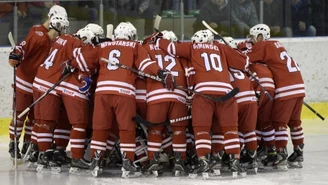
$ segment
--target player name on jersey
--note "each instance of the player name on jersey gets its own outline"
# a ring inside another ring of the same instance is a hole
[[[219,50],[218,46],[212,44],[208,44],[196,43],[198,44],[193,44],[193,48],[196,49],[210,49],[219,51]]]
[[[125,46],[135,48],[136,44],[136,42],[132,41],[126,41],[118,40],[120,41],[105,42],[101,44],[101,48],[107,47],[108,46],[112,46],[116,45],[121,46]]]

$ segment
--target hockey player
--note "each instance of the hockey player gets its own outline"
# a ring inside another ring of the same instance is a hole
[[[72,66],[78,68],[82,71],[86,71],[95,68],[99,69],[99,76],[97,80],[97,85],[94,105],[93,124],[93,134],[91,144],[91,156],[93,159],[92,166],[94,177],[99,175],[100,162],[106,149],[106,142],[115,117],[118,123],[121,150],[123,163],[122,162],[123,177],[130,175],[141,175],[137,173],[139,169],[132,163],[134,159],[136,145],[135,142],[135,123],[131,120],[136,114],[135,85],[136,75],[130,71],[100,60],[102,58],[131,67],[135,67],[140,70],[155,75],[158,73],[163,79],[164,84],[170,89],[174,87],[174,80],[171,74],[163,71],[158,66],[155,61],[150,60],[146,51],[136,40],[137,33],[135,28],[130,22],[121,22],[114,31],[115,41],[101,43],[97,52],[93,51],[83,52],[73,61]],[[83,65],[77,65],[81,59],[85,59]]]
[[[268,154],[268,156],[264,161],[265,165],[272,165],[276,168],[287,169],[287,152],[286,147],[288,139],[287,126],[290,127],[291,137],[294,147],[294,152],[288,159],[288,163],[292,165],[295,163],[300,168],[303,161],[303,155],[304,139],[303,130],[301,126],[301,121],[300,117],[303,101],[305,94],[304,84],[299,67],[280,42],[273,40],[267,40],[270,35],[270,30],[268,26],[264,24],[258,24],[250,29],[250,39],[254,44],[251,50],[247,53],[252,63],[260,62],[266,64],[272,72],[276,88],[274,100],[271,114],[272,124],[275,130],[275,147],[272,147]]]
[[[185,58],[190,61],[195,69],[195,90],[204,94],[211,95],[217,97],[223,96],[232,90],[229,75],[228,66],[242,70],[246,70],[248,63],[246,57],[235,51],[231,48],[217,42],[213,42],[215,36],[208,30],[200,30],[191,37],[192,42],[174,43],[164,39],[158,39],[157,42],[160,48],[165,50],[172,56],[177,56]],[[217,117],[217,124],[223,129],[225,146],[224,147],[230,158],[231,170],[234,172],[242,172],[239,163],[240,147],[238,137],[237,104],[234,98],[221,103],[213,102],[203,97],[196,94],[193,99],[192,104],[192,113],[193,117],[192,121],[195,138],[196,149],[199,161],[199,166],[194,170],[193,174],[204,172],[208,172],[210,167],[211,145],[210,131],[212,123],[213,116]],[[155,40],[163,34],[156,32],[153,36]],[[195,175],[191,175],[193,178]]]
[[[166,121],[168,119],[174,119],[186,116],[188,115],[188,110],[186,104],[186,92],[178,89],[172,91],[165,89],[161,83],[150,79],[147,80],[147,120],[154,123],[158,123]],[[185,76],[183,64],[186,66],[186,59],[171,56],[156,46],[154,42],[147,42],[147,38],[143,45],[148,52],[152,60],[156,60],[158,65],[163,69],[171,72],[171,74],[175,77],[176,83],[183,86],[187,86]],[[156,173],[163,168],[159,159],[161,147],[163,142],[163,147],[166,148],[170,142],[171,138],[167,137],[163,140],[162,135],[164,128],[163,124],[162,126],[154,126],[148,128],[148,158],[150,161],[148,165],[143,169],[146,171],[152,171]],[[180,171],[185,172],[184,164],[186,157],[186,127],[188,124],[187,119],[170,125],[172,132],[172,145],[174,154],[166,154],[168,155],[174,157],[174,166],[173,171],[176,172],[176,176]],[[171,31],[166,31],[166,30],[162,32],[163,34],[163,38],[172,42],[177,42],[178,40],[175,34]]]
[[[42,170],[43,166],[60,167],[59,161],[53,161],[53,151],[52,147],[53,131],[58,121],[61,105],[65,107],[69,121],[72,125],[70,136],[71,150],[72,154],[71,169],[78,168],[86,169],[90,167],[87,162],[83,159],[86,130],[89,120],[89,98],[82,92],[86,91],[83,86],[79,90],[80,82],[77,78],[77,74],[75,73],[69,76],[53,91],[38,103],[35,108],[36,115],[40,115],[40,122],[38,132],[38,146],[40,151],[37,162],[40,167],[36,170]],[[89,30],[83,29],[79,31],[78,38],[68,34],[63,34],[57,38],[51,48],[49,56],[39,68],[33,84],[36,97],[40,97],[43,93],[60,79],[62,75],[62,70],[65,75],[67,71],[66,64],[73,60],[83,48],[84,44],[91,44],[91,40],[95,35]],[[68,27],[68,21],[63,18],[56,24],[60,26],[57,30],[63,31],[63,28]],[[84,83],[92,83],[85,78],[83,80]]]
[[[257,152],[258,162],[262,163],[261,161],[266,158],[268,149],[270,154],[275,153],[272,149],[275,145],[275,131],[272,125],[271,120],[271,114],[273,102],[263,91],[258,84],[254,80],[254,88],[258,96],[259,94],[258,105],[257,128],[256,132],[257,136],[258,146]],[[250,71],[256,74],[261,85],[268,94],[274,99],[275,92],[274,94],[275,86],[271,70],[267,66],[266,64],[260,63],[252,63],[249,67]],[[239,43],[237,47],[244,53],[247,54],[248,51],[252,49],[253,43],[247,40]],[[268,40],[271,36],[267,34],[264,40]]]
[[[55,23],[51,18],[56,15],[63,15],[67,17],[66,11],[62,6],[54,5],[50,10],[48,14],[48,19],[41,25],[36,25],[31,28],[28,34],[25,39],[14,48],[13,52],[10,53],[9,60],[10,66],[17,66],[16,79],[16,85],[17,91],[16,96],[17,100],[16,115],[18,115],[26,108],[33,103],[33,96],[32,83],[35,76],[38,67],[45,59],[50,49],[52,40],[54,40],[56,36],[56,31],[53,29],[49,30],[50,23]],[[31,135],[33,135],[32,127],[36,121],[33,110],[28,113],[28,115],[21,118],[17,118],[17,133],[16,137],[18,142],[25,122],[25,130],[24,143],[22,149],[22,154],[26,153],[30,140],[31,140],[37,136],[34,134],[31,139]],[[14,152],[15,150],[13,140],[14,142],[14,124],[12,120],[9,129],[10,137],[9,152],[12,158],[14,157]],[[21,155],[17,147],[17,157],[21,159]],[[38,142],[34,139],[34,145]]]

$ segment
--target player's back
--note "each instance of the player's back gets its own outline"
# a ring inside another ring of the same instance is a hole
[[[252,48],[252,51],[248,53],[251,62],[262,62],[266,64],[272,72],[276,88],[276,93],[281,94],[274,97],[276,98],[289,97],[296,96],[296,97],[305,95],[304,84],[300,70],[299,66],[295,61],[289,54],[281,43],[277,41],[272,40],[270,41],[264,41],[256,43]]]
[[[77,55],[78,48],[79,48],[83,46],[83,42],[69,34],[66,34],[56,38],[47,58],[44,60],[43,65],[42,63],[38,69],[38,71],[33,85],[35,88],[37,83],[38,84],[49,87],[50,86],[55,83],[59,80],[62,74],[62,71],[66,62],[73,60]]]
[[[192,46],[191,61],[194,68],[196,72],[195,77],[195,90],[202,92],[206,94],[214,94],[223,95],[232,89],[230,82],[229,72],[228,71],[228,67],[225,54],[221,51],[217,45],[209,43],[193,43]]]
[[[238,104],[255,103],[256,103],[257,100],[255,95],[255,91],[254,91],[252,82],[249,79],[247,75],[243,72],[242,71],[231,68],[229,68],[231,83],[233,87],[238,87],[239,89],[239,91],[237,95],[235,95],[236,100]]]
[[[128,96],[135,96],[135,84],[136,76],[133,72],[105,62],[99,59],[103,58],[107,59],[116,63],[135,68],[135,61],[138,55],[138,47],[141,47],[137,41],[115,40],[101,43],[98,54],[100,67],[99,72],[99,76],[97,80],[97,86],[96,93],[101,94],[116,94]]]

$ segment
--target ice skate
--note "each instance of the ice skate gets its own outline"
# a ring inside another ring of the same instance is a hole
[[[209,178],[210,164],[210,154],[206,154],[206,155],[200,158],[199,159],[198,166],[192,171],[193,172],[189,174],[189,178],[192,178],[193,179],[197,177],[198,175],[198,174],[202,173],[203,179],[207,179]]]
[[[91,165],[90,167],[92,176],[97,177],[99,177],[102,173],[103,164],[102,166],[101,163],[101,159],[102,151],[98,150],[94,152],[96,153],[95,154],[93,159],[92,160]]]
[[[179,152],[174,152],[173,166],[173,170],[174,176],[180,176],[182,172],[183,173],[189,172],[188,171],[185,165],[185,159],[184,161],[181,157],[181,153]]]
[[[10,141],[9,146],[9,153],[12,161],[13,160],[15,159],[15,143],[14,141]],[[21,159],[22,158],[19,148],[19,142],[17,142],[17,148],[16,146],[17,155],[17,159]]]
[[[257,160],[260,161],[261,161],[267,157],[268,149],[266,146],[260,145],[259,145],[257,149]]]
[[[301,145],[296,146],[296,148],[294,148],[294,152],[289,156],[287,160],[288,166],[288,167],[293,168],[302,168],[303,166],[302,164],[304,160],[303,156],[303,152],[304,144],[299,144]]]
[[[222,157],[221,166],[221,170],[219,171],[224,172],[230,172],[230,162],[229,155],[224,152]]]
[[[28,148],[30,144],[30,142],[28,141],[24,141],[21,152],[22,155],[26,155]]]
[[[196,154],[192,149],[188,149],[186,155],[187,155],[186,158],[185,165],[188,169],[193,170],[195,169],[198,163],[198,159]]]
[[[142,175],[140,167],[136,166],[133,162],[126,158],[123,158],[122,163],[122,177],[125,178],[133,178],[138,177]]]
[[[240,165],[239,159],[237,159],[235,158],[235,154],[229,154],[229,158],[230,164],[232,175],[233,178],[237,178],[239,174],[242,177],[246,177],[247,175],[247,173],[246,173],[244,168]]]
[[[285,147],[284,149],[278,152],[277,151],[276,159],[273,164],[274,169],[277,169],[283,171],[288,171],[287,163],[287,159],[288,155],[287,150]]]
[[[52,160],[49,161],[49,166],[51,167],[51,171],[54,173],[59,173],[61,172],[63,167],[68,167],[69,163],[70,163],[71,159],[67,157],[67,155],[64,149],[55,149]]]
[[[222,162],[222,158],[224,153],[224,151],[221,151],[217,153],[213,153],[212,156],[212,161],[213,159],[212,163],[211,167],[210,167],[213,172],[214,176],[218,176],[221,175]]]
[[[256,151],[254,150],[246,150],[245,156],[241,157],[240,162],[241,166],[249,171],[249,170],[253,170],[255,173],[256,174],[258,170],[257,155]]]
[[[37,166],[37,163],[36,165],[38,158],[39,153],[38,146],[35,144],[31,143],[31,148],[29,154],[25,154],[28,155],[28,160],[27,167],[29,168],[33,168]]]
[[[83,159],[80,159],[72,158],[70,165],[70,168],[69,173],[76,174],[78,174],[84,171],[85,171],[89,172],[90,164],[89,162]]]
[[[273,169],[273,165],[276,159],[277,159],[277,155],[276,148],[274,147],[269,147],[271,148],[267,148],[267,154],[266,158],[265,158],[259,162],[260,169],[261,168],[262,168],[266,170],[271,170]]]
[[[46,170],[47,167],[49,167],[49,162],[52,158],[53,154],[53,150],[48,150],[44,152],[39,152],[38,158],[37,161],[37,166],[36,171],[39,172],[43,172],[48,171],[48,169]]]
[[[159,159],[160,159],[160,152],[155,152],[153,157],[154,158],[150,160],[148,164],[147,164],[143,167],[143,171],[147,173],[147,172],[150,173],[154,174],[155,178],[156,177],[159,175],[159,171],[163,169],[163,165],[162,167],[161,162]]]

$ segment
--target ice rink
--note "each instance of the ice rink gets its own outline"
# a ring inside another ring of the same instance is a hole
[[[258,175],[250,174],[245,178],[239,179],[233,179],[227,175],[208,180],[202,180],[201,176],[194,179],[190,179],[186,176],[178,177],[171,177],[166,175],[163,177],[144,176],[139,178],[127,179],[121,179],[117,173],[114,177],[109,174],[104,173],[102,177],[95,178],[88,174],[80,175],[68,174],[68,172],[63,172],[59,174],[43,173],[38,173],[26,170],[24,166],[20,166],[17,170],[14,170],[8,152],[8,137],[2,136],[0,138],[0,157],[1,161],[0,172],[0,185],[105,185],[109,184],[114,185],[118,184],[131,185],[149,185],[153,184],[160,185],[223,185],[227,184],[232,185],[238,184],[239,185],[296,185],[319,185],[328,184],[328,121],[314,120],[304,120],[303,124],[305,136],[305,150],[304,155],[305,161],[302,169],[291,169],[287,172],[259,171]],[[289,143],[288,150],[289,154],[293,151]]]

